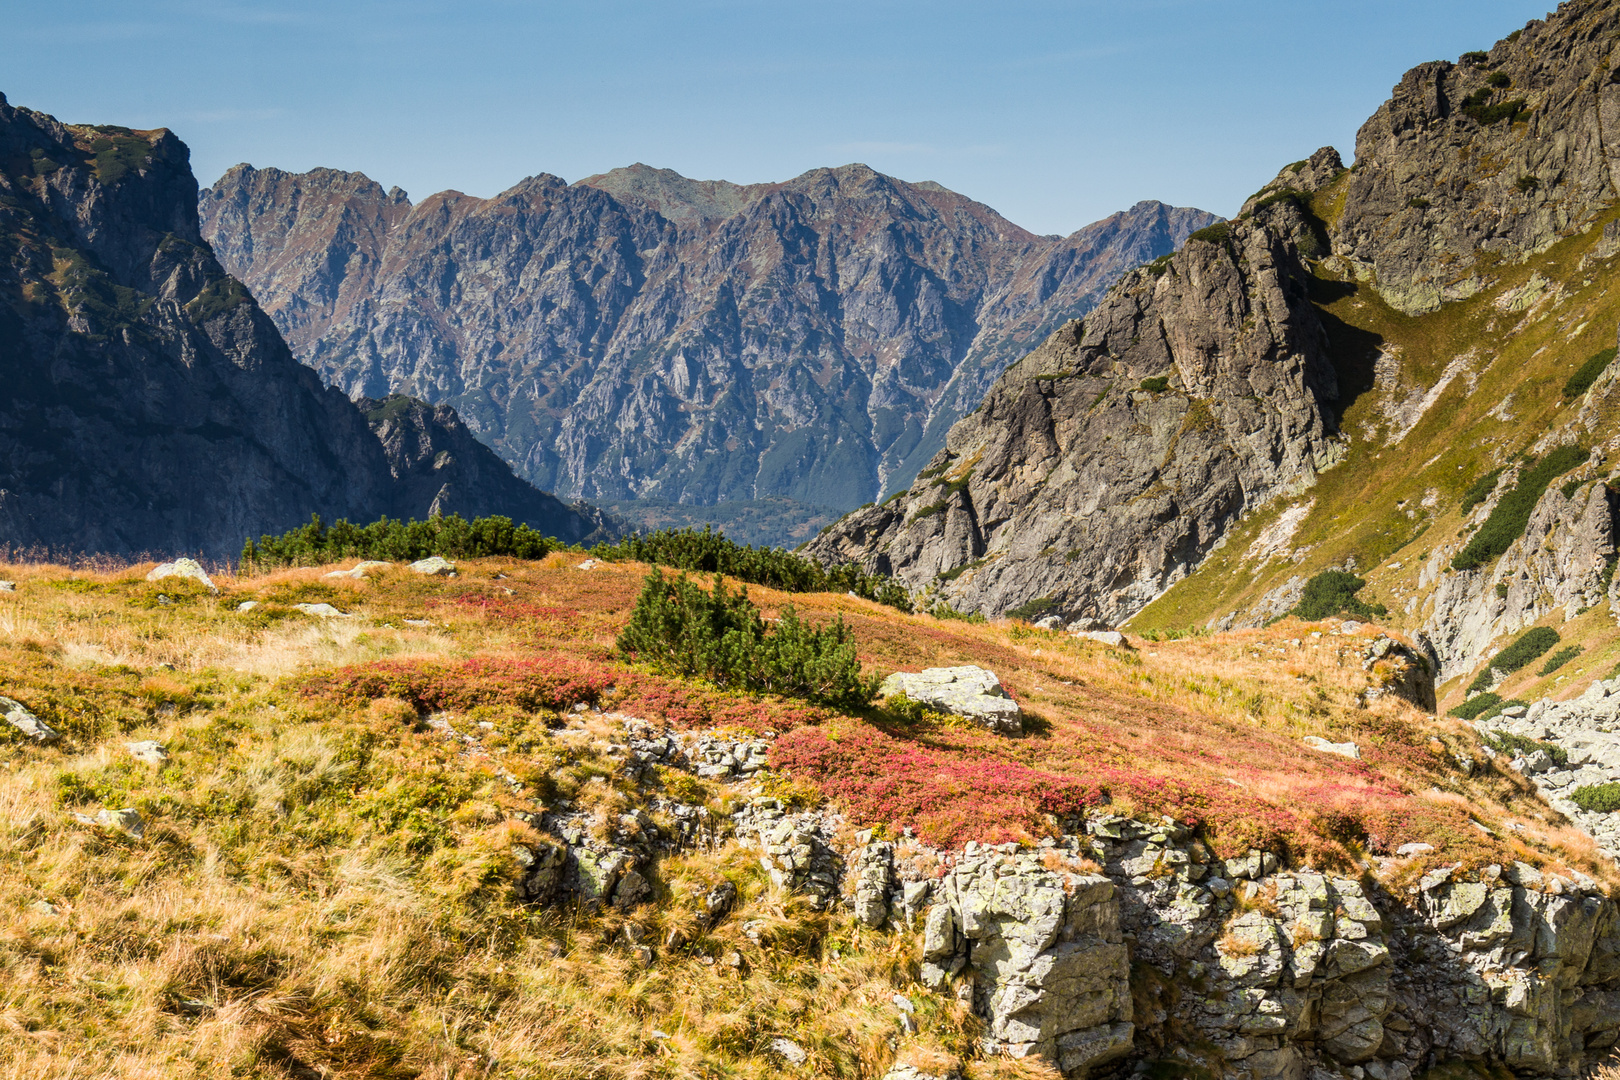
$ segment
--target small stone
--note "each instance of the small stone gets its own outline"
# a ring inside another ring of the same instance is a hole
[[[161,766],[169,759],[169,755],[165,747],[153,739],[125,743],[126,748],[135,759],[154,766]]]
[[[1409,857],[1420,854],[1430,853],[1436,850],[1434,846],[1426,843],[1416,842],[1404,844],[1397,848],[1396,855],[1403,857]]]
[[[0,592],[16,592],[16,586],[14,582],[8,581],[0,581]]]
[[[59,914],[58,909],[46,900],[38,900],[31,904],[31,908],[37,913],[46,916],[55,916]]]
[[[587,571],[594,569],[600,564],[596,559],[587,559],[577,565],[577,569]]]
[[[907,997],[900,993],[895,993],[892,1000],[895,1006],[902,1012],[908,1014],[914,1014],[916,1010],[913,1002]]]
[[[102,809],[93,818],[85,819],[84,815],[76,815],[80,820],[85,820],[99,827],[140,840],[144,835],[145,822],[139,812],[131,807],[115,810]]]
[[[1072,632],[1072,636],[1082,639],[1094,641],[1112,647],[1129,647],[1124,635],[1116,631],[1101,631],[1089,630]]]
[[[783,1037],[777,1037],[770,1042],[770,1049],[789,1064],[796,1066],[803,1066],[808,1060],[808,1052],[796,1042]]]
[[[392,567],[392,563],[385,561],[365,560],[348,570],[339,570],[326,573],[324,578],[341,578],[359,580],[365,579],[371,573]]]
[[[411,563],[409,568],[415,573],[433,576],[454,576],[457,570],[454,563],[439,556],[433,556]]]
[[[4,711],[4,719],[31,740],[40,744],[52,743],[59,738],[59,733],[40,720],[20,703],[7,697],[0,697],[0,711]]]
[[[1318,736],[1308,736],[1303,739],[1304,744],[1308,747],[1325,753],[1329,753],[1353,759],[1360,759],[1359,747],[1353,742],[1335,743]]]
[[[294,605],[296,610],[312,616],[323,618],[350,618],[350,615],[341,611],[328,603],[301,603]]]
[[[189,558],[181,558],[171,562],[161,564],[150,571],[145,580],[151,582],[171,577],[178,577],[196,580],[215,593],[219,591],[201,565]]]
[[[260,602],[255,600],[249,600],[239,604],[236,609],[236,613],[246,613],[260,606]]]
[[[404,624],[416,628],[432,628],[435,624],[429,620],[413,619],[403,619]]]

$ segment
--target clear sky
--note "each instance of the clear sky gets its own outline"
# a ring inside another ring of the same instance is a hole
[[[7,0],[0,8],[0,93],[67,121],[171,128],[191,146],[196,174],[205,185],[237,161],[300,170],[322,165],[362,171],[417,198],[448,187],[487,197],[536,172],[572,179],[639,161],[699,178],[752,182],[786,179],[811,168],[859,161],[907,180],[932,180],[986,203],[1034,232],[1066,233],[1146,197],[1228,214],[1283,165],[1329,143],[1351,158],[1355,131],[1409,66],[1489,46],[1547,9],[1547,0],[1002,0],[669,1],[291,0]]]

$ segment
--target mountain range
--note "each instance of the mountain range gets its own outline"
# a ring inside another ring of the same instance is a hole
[[[858,165],[814,170],[787,182],[750,185],[694,180],[639,164],[572,183],[540,174],[488,200],[446,191],[417,202],[358,173],[319,168],[303,174],[237,165],[201,195],[202,232],[227,270],[250,288],[301,360],[350,396],[403,393],[454,406],[470,428],[534,484],[572,498],[653,501],[659,507],[791,499],[806,521],[821,507],[845,511],[906,483],[1002,370],[1055,327],[1088,310],[1124,270],[1167,253],[1213,215],[1147,201],[1063,238],[1030,234],[981,204],[932,183],[907,183]]]

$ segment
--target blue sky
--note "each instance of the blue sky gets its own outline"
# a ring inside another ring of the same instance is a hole
[[[785,179],[811,168],[858,161],[909,180],[931,179],[986,203],[1032,231],[1065,233],[1145,197],[1229,214],[1281,166],[1329,143],[1351,158],[1355,131],[1409,66],[1489,45],[1547,10],[1547,0],[1108,0],[773,2],[418,0],[308,2],[11,0],[0,37],[0,93],[67,121],[170,127],[191,146],[196,173],[205,185],[237,161],[300,170],[320,165],[360,170],[417,198],[450,187],[485,197],[541,171],[572,179],[641,160],[697,177],[749,182]]]

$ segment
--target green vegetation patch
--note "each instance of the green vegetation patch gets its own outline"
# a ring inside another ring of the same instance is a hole
[[[1498,695],[1492,692],[1478,694],[1450,710],[1449,715],[1461,719],[1472,721],[1489,715],[1493,715],[1514,702],[1505,701]]]
[[[1570,796],[1572,802],[1585,811],[1595,813],[1608,813],[1620,810],[1620,782],[1609,782],[1601,784],[1585,785],[1577,788]]]
[[[1146,264],[1144,268],[1149,275],[1155,277],[1162,276],[1168,269],[1174,253],[1170,252],[1163,255]]]
[[[1231,225],[1227,222],[1220,222],[1195,231],[1188,236],[1188,242],[1195,241],[1216,244],[1227,242],[1231,235]]]
[[[1143,379],[1139,384],[1139,390],[1157,393],[1164,392],[1169,389],[1169,378],[1165,376],[1161,376]]]
[[[1289,613],[1307,621],[1313,621],[1341,614],[1365,618],[1387,616],[1388,610],[1383,604],[1368,604],[1354,595],[1367,584],[1365,580],[1353,574],[1338,570],[1330,570],[1316,575],[1306,583],[1298,604]]]
[[[103,125],[88,129],[92,132],[83,145],[92,158],[91,166],[102,185],[113,186],[129,173],[138,171],[150,160],[152,147],[148,141],[130,129],[112,125]]]
[[[1560,640],[1559,633],[1548,627],[1534,627],[1500,652],[1479,674],[1469,688],[1470,694],[1482,690],[1494,680],[1493,672],[1505,676],[1518,671],[1553,648]]]
[[[1608,347],[1595,353],[1584,362],[1567,380],[1562,391],[1564,397],[1572,398],[1584,395],[1615,359],[1618,351],[1616,347]]]
[[[1515,121],[1526,109],[1527,103],[1523,98],[1491,104],[1490,100],[1496,92],[1490,88],[1482,88],[1462,100],[1460,107],[1461,112],[1473,119],[1482,126],[1491,126],[1504,120]]]
[[[526,525],[516,524],[508,517],[496,516],[464,520],[458,513],[425,521],[399,521],[386,518],[365,526],[356,526],[342,518],[329,527],[315,514],[309,524],[278,536],[264,535],[257,541],[248,538],[242,553],[242,565],[260,572],[286,566],[321,565],[348,558],[413,561],[436,555],[452,558],[507,557],[536,560],[565,546]]]
[[[1037,597],[1006,612],[1007,617],[1027,621],[1033,621],[1043,616],[1052,610],[1056,605],[1056,599],[1052,597]]]
[[[908,612],[913,610],[906,587],[888,575],[867,572],[856,564],[846,563],[828,568],[808,558],[776,548],[739,545],[707,527],[702,530],[660,530],[647,536],[628,537],[614,544],[598,544],[591,552],[595,557],[612,561],[639,561],[690,572],[719,573],[747,582],[790,592],[854,592],[857,596]]]
[[[1538,751],[1544,751],[1561,768],[1568,765],[1568,755],[1566,750],[1556,745],[1524,736],[1503,732],[1493,732],[1482,739],[1486,745],[1499,753],[1528,756]]]
[[[252,300],[248,290],[232,276],[226,275],[211,282],[187,305],[186,310],[195,324],[202,325]]]
[[[746,586],[737,595],[727,592],[723,577],[716,575],[710,592],[681,575],[667,581],[656,567],[649,572],[627,626],[616,642],[622,655],[665,673],[706,678],[719,686],[789,696],[846,708],[865,706],[877,695],[877,678],[862,678],[853,635],[839,616],[828,626],[817,628],[801,620],[791,605],[784,608],[777,624],[767,627],[756,606],[748,600]]]
[[[1476,506],[1484,501],[1493,492],[1504,469],[1499,467],[1483,475],[1474,481],[1463,495],[1459,505],[1459,514],[1466,516]]]
[[[1586,461],[1589,453],[1585,447],[1571,445],[1553,450],[1533,466],[1523,472],[1513,490],[1503,496],[1484,523],[1464,548],[1453,557],[1451,564],[1456,570],[1470,570],[1494,561],[1524,532],[1536,503],[1553,480]]]
[[[1583,650],[1580,645],[1569,645],[1552,654],[1539,670],[1539,676],[1548,676],[1570,661],[1582,654]]]

